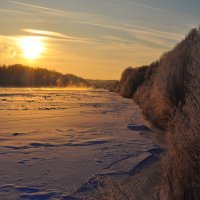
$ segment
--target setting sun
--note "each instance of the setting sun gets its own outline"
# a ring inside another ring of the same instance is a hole
[[[40,39],[42,38],[36,37],[24,37],[19,40],[19,45],[23,52],[23,56],[27,59],[35,59],[39,58],[44,51],[44,44],[42,40]]]

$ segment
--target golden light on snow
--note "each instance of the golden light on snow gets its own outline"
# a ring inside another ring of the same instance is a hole
[[[20,38],[18,43],[23,53],[24,58],[32,60],[37,59],[41,56],[45,49],[44,48],[44,43],[42,39],[43,38],[31,36],[26,36],[28,37],[24,37]]]

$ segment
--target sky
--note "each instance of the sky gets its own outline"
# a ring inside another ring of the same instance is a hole
[[[0,64],[14,64],[18,63],[35,67],[42,67],[58,71],[64,73],[71,73],[85,78],[94,79],[119,79],[122,72],[125,68],[130,66],[135,67],[151,63],[159,58],[162,54],[175,46],[179,41],[183,39],[190,29],[199,25],[200,13],[200,0],[97,0],[0,0]],[[32,54],[35,47],[38,54],[34,59],[24,55],[30,51]],[[37,50],[39,47],[33,45],[38,42],[42,44],[42,51]],[[24,45],[23,38],[36,38],[36,40],[27,40]]]

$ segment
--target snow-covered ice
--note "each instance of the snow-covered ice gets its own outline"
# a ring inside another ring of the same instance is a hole
[[[29,199],[67,199],[67,196],[76,190],[80,189],[89,180],[96,175],[113,175],[128,174],[140,163],[151,156],[151,149],[155,148],[153,143],[151,137],[146,137],[144,133],[152,134],[137,105],[131,100],[125,99],[116,94],[98,90],[78,90],[44,89],[19,89],[0,89],[0,194],[0,200],[6,200]]]

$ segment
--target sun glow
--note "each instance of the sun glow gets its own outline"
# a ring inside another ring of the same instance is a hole
[[[40,37],[28,36],[26,37],[24,37],[20,38],[19,43],[20,48],[22,49],[24,58],[32,60],[37,59],[39,58],[44,51],[44,43]]]

